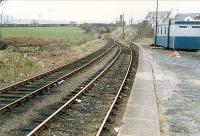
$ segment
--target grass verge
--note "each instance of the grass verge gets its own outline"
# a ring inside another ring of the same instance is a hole
[[[32,69],[37,69],[39,65],[38,64],[36,60],[32,59],[22,55],[22,54],[14,52],[5,51],[1,51],[0,54],[0,82],[2,83],[7,82],[11,82],[17,78],[15,77],[20,77],[26,76],[24,75],[29,76],[30,71],[32,71]]]

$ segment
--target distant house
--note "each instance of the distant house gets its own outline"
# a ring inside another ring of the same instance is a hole
[[[183,21],[200,21],[200,13],[179,13],[181,14],[177,14],[174,19],[174,20]]]
[[[158,23],[161,23],[169,21],[169,19],[170,19],[172,14],[171,11],[159,11],[158,14]],[[156,22],[156,12],[152,11],[154,12],[150,12],[146,15],[145,20],[146,20],[151,24],[153,25],[151,26],[155,26]]]

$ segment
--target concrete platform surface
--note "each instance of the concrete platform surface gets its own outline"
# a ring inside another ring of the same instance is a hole
[[[128,102],[127,106],[120,129],[118,136],[160,136],[160,130],[158,116],[158,111],[155,92],[154,82],[151,64],[148,56],[143,48],[139,46],[139,63],[137,73],[135,79],[130,96]]]

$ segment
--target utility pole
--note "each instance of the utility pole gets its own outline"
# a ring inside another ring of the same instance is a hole
[[[125,31],[124,33],[125,29],[125,25],[124,16],[124,12],[121,16],[120,14],[120,19],[122,27],[122,35],[123,41],[125,38]]]
[[[133,17],[131,17],[130,21],[130,25],[134,24],[133,23]]]
[[[156,7],[156,22],[155,35],[155,42],[154,42],[156,46],[157,44],[157,35],[158,21],[158,0],[157,0]]]
[[[5,48],[2,46],[4,46],[2,42],[2,30],[0,28],[0,48]],[[3,11],[2,4],[3,6],[3,1],[5,0],[0,0],[0,7]],[[2,10],[1,17],[1,25],[3,22],[2,15],[3,17],[3,12]]]
[[[50,16],[51,12],[50,14],[51,10],[49,8],[49,25],[51,23]]]

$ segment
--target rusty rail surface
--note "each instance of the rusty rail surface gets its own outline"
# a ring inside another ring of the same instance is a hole
[[[133,53],[131,48],[129,47],[130,52],[131,52],[129,64],[127,68],[127,71],[123,79],[123,82],[122,82],[120,87],[117,93],[117,94],[114,99],[110,107],[107,112],[105,117],[104,118],[104,119],[101,124],[96,135],[97,136],[99,136],[101,133],[107,120],[109,117],[116,103],[123,88],[125,82],[129,73],[132,63],[132,59]]]

